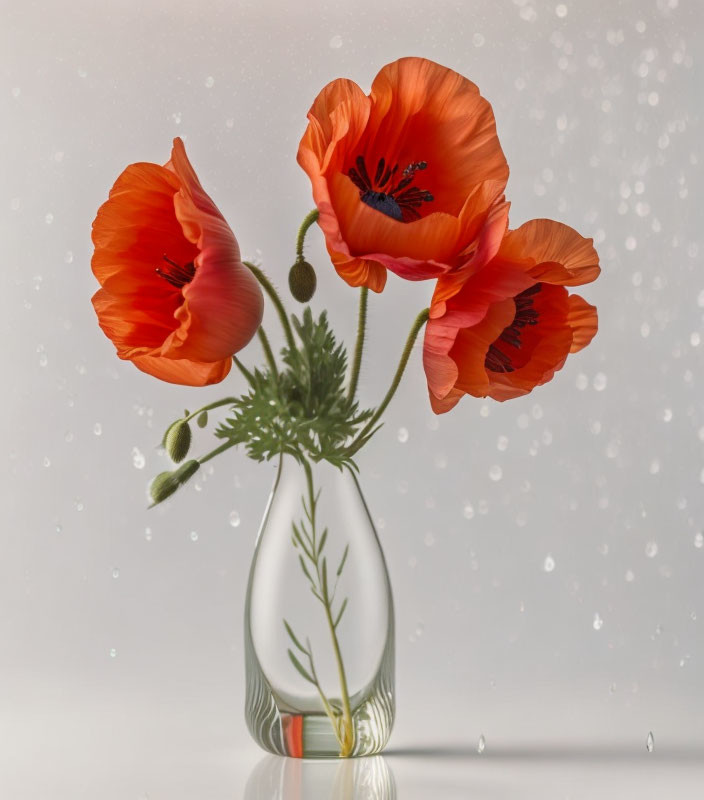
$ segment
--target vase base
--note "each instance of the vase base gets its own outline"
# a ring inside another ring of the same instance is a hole
[[[282,712],[277,712],[269,716],[268,730],[250,730],[257,743],[267,751],[279,755],[307,759],[332,759],[341,758],[340,745],[334,733],[329,718],[324,714],[317,713],[297,714]],[[390,732],[390,725],[384,728],[368,714],[364,704],[353,716],[353,723],[355,731],[355,745],[348,757],[370,756],[379,753],[387,743]]]

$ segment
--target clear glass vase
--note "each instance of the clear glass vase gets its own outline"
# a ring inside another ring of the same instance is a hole
[[[381,547],[355,474],[347,467],[340,469],[326,462],[300,464],[290,456],[282,456],[270,498],[259,533],[250,573],[245,610],[246,718],[251,735],[264,749],[277,754],[303,758],[364,756],[380,752],[387,742],[394,719],[394,618],[390,581]]]

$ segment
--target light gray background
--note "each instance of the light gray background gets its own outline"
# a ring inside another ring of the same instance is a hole
[[[418,347],[383,430],[361,456],[362,483],[387,555],[397,604],[399,713],[391,750],[444,746],[472,750],[482,732],[488,744],[481,771],[456,796],[502,796],[511,770],[532,770],[544,798],[543,760],[530,758],[561,742],[563,755],[627,753],[643,798],[660,789],[641,762],[685,752],[697,763],[704,747],[702,483],[704,479],[702,208],[702,5],[695,0],[585,1],[499,0],[329,3],[136,1],[0,2],[0,229],[2,245],[2,526],[0,530],[0,795],[16,798],[144,797],[236,797],[261,754],[248,738],[243,719],[242,613],[247,569],[274,470],[229,453],[165,507],[147,512],[146,485],[166,463],[156,446],[166,425],[182,411],[242,387],[235,373],[222,386],[199,390],[165,385],[116,359],[91,310],[90,223],[118,173],[133,161],[166,162],[172,137],[182,135],[201,180],[230,221],[246,256],[255,258],[284,287],[297,224],[311,207],[310,185],[294,160],[307,109],[321,86],[337,76],[352,77],[366,90],[381,65],[409,53],[432,58],[472,78],[492,103],[510,170],[511,225],[542,215],[560,220],[595,238],[604,272],[583,294],[600,308],[600,334],[549,384],[523,399],[501,404],[468,398],[442,419],[429,411]],[[369,338],[361,384],[363,401],[376,403],[385,390],[411,320],[430,298],[431,283],[411,285],[391,276],[384,295],[371,297]],[[340,333],[352,342],[356,296],[329,267],[319,232],[311,232],[308,252],[320,275],[315,308],[328,307]],[[403,798],[433,782],[407,778],[401,755],[391,758]],[[589,780],[576,780],[553,796],[588,797]],[[242,354],[248,364],[262,359],[255,343]],[[656,735],[656,753],[644,752],[648,730]],[[688,770],[671,764],[669,775],[682,780]]]

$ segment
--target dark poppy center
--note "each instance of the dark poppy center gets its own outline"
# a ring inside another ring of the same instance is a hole
[[[192,261],[182,265],[171,259],[164,253],[163,259],[167,266],[163,267],[157,267],[155,272],[173,286],[179,289],[191,282],[195,274],[195,267]]]
[[[418,210],[424,202],[430,202],[435,199],[429,191],[412,185],[417,172],[427,169],[427,161],[413,162],[404,168],[395,183],[399,165],[388,166],[384,157],[379,159],[373,181],[366,168],[365,159],[359,155],[355,161],[356,167],[351,167],[347,174],[359,191],[361,200],[370,207],[398,221],[409,222],[419,219],[421,215]]]
[[[514,348],[520,351],[522,344],[521,338],[524,327],[535,325],[539,322],[539,312],[533,306],[535,296],[540,290],[542,284],[536,284],[518,295],[514,299],[516,310],[515,316],[511,324],[505,328],[498,338],[490,345],[485,358],[485,369],[495,372],[506,373],[516,371],[510,349]]]

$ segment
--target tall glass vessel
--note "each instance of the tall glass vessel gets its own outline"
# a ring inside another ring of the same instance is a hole
[[[364,756],[379,752],[388,740],[394,717],[394,621],[391,588],[383,553],[355,473],[348,466],[340,469],[324,461],[300,463],[290,456],[282,457],[258,537],[250,573],[245,611],[246,717],[251,736],[265,749],[276,754],[305,758]]]

